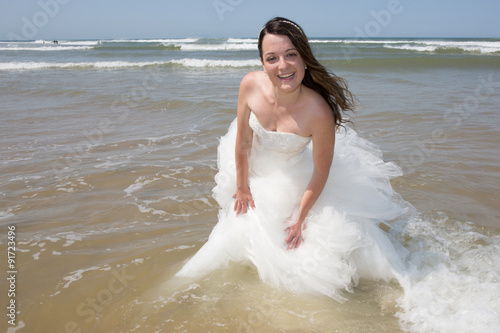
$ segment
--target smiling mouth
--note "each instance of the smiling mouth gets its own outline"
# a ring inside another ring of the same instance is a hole
[[[278,75],[278,78],[285,80],[294,77],[295,73],[289,73],[291,74]]]

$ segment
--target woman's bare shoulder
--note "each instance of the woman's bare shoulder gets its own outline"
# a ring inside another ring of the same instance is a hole
[[[241,81],[241,82],[240,86],[246,88],[252,88],[257,86],[261,84],[264,77],[264,71],[254,71],[256,72],[251,72],[246,74]]]
[[[333,113],[329,105],[323,97],[318,93],[311,89],[309,92],[309,95],[307,99],[308,107],[308,124],[311,131],[315,132],[319,129],[327,130],[327,131],[331,130],[335,128],[335,121]]]
[[[241,119],[248,119],[249,114],[251,109],[250,108],[255,97],[257,95],[262,84],[263,71],[254,71],[246,74],[242,79],[240,84],[239,93],[238,110],[238,114]]]

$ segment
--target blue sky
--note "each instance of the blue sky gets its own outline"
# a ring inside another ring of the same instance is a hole
[[[299,22],[309,37],[493,37],[500,38],[500,0],[348,0],[338,1],[316,0],[266,0],[114,0],[1,0],[0,5],[0,40],[19,39],[99,39],[209,37],[256,37],[262,25],[273,16],[283,16]]]

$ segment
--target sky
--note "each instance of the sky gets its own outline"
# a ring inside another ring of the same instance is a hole
[[[500,38],[500,0],[345,0],[341,1],[313,0],[117,0],[0,0],[0,40],[46,40],[175,38],[198,37],[216,38],[223,37],[256,37],[266,21],[276,16],[286,17],[298,23],[309,37],[341,37],[354,38],[411,37]]]

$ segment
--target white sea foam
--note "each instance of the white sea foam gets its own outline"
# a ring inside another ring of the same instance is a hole
[[[330,43],[341,42],[347,44],[364,44],[381,45],[386,48],[393,49],[398,49],[421,52],[433,52],[440,49],[442,50],[451,49],[460,49],[467,52],[494,53],[500,52],[500,42],[489,40],[469,40],[465,41],[457,40],[390,40],[380,39],[382,40],[360,39],[346,39],[344,40],[311,40],[311,43]]]
[[[101,41],[59,41],[59,44],[68,45],[74,45],[89,46],[93,46],[101,44]]]
[[[159,65],[169,63],[167,62],[138,62],[116,61],[107,61],[103,62],[80,62],[76,63],[72,62],[18,62],[0,63],[0,70],[31,70],[53,68],[76,68],[80,67],[82,68],[89,67],[87,68],[108,69],[118,68],[135,67],[142,67],[155,65]]]
[[[12,210],[10,209],[5,212],[0,212],[0,220],[8,218],[13,216],[15,215],[11,213]]]
[[[83,236],[70,233],[65,236],[66,240],[66,243],[62,245],[64,246],[62,247],[67,247],[73,244],[77,241],[79,241],[83,240],[84,237]]]
[[[169,252],[181,250],[187,249],[195,247],[195,245],[180,245],[182,246],[177,246],[177,247],[165,250],[165,252]]]
[[[227,43],[258,43],[258,39],[256,38],[228,38],[227,41]]]
[[[109,160],[99,164],[94,165],[94,168],[103,169],[107,169],[121,165],[125,164],[129,162],[128,159],[126,160],[121,160],[113,161]]]
[[[10,179],[9,181],[12,182],[16,181],[20,181],[37,180],[42,179],[45,177],[38,175],[32,175],[30,176],[16,176]]]
[[[499,301],[500,291],[498,279],[494,282],[486,281],[480,277],[456,271],[445,265],[440,265],[435,270],[416,282],[412,283],[405,291],[403,298],[400,302],[400,307],[405,310],[405,314],[398,314],[405,324],[414,332],[471,332],[480,327],[482,332],[495,332],[496,328],[500,327],[500,310]]]
[[[140,204],[136,204],[138,207],[140,212],[143,213],[150,213],[153,215],[157,215],[162,216],[167,215],[167,212],[163,211],[164,210],[159,210]]]
[[[18,209],[22,205],[15,205],[17,206],[7,208],[7,210],[5,211],[0,211],[0,220],[6,219],[10,217],[14,216],[13,212]]]
[[[435,52],[436,50],[459,49],[466,52],[476,52],[489,54],[490,53],[496,53],[500,52],[500,42],[492,41],[458,41],[448,40],[444,41],[422,40],[417,41],[408,41],[403,43],[394,41],[387,41],[384,43],[384,47],[394,49],[399,49],[422,52]],[[403,44],[401,45],[394,45],[396,44]]]
[[[71,272],[68,276],[64,277],[63,280],[68,281],[63,287],[63,289],[68,288],[70,284],[81,279],[83,277],[83,273],[96,270],[109,270],[109,265],[106,265],[102,266],[94,266],[86,269],[82,269],[75,271]]]
[[[402,45],[385,45],[386,48],[396,49],[413,51],[424,52],[433,52],[438,48],[434,46],[433,46],[413,45],[409,44],[406,44]]]
[[[409,43],[413,43],[413,41],[407,40],[381,40],[361,39],[345,39],[340,41],[344,42],[342,43],[349,44],[394,44]]]
[[[91,46],[100,44],[103,41],[99,40],[58,40],[57,44],[52,41],[41,40],[38,40],[34,41],[6,41],[0,42],[0,44],[19,45],[34,45],[36,46],[41,44],[58,45],[80,45]]]
[[[142,176],[135,180],[134,184],[133,184],[129,186],[124,190],[127,194],[127,196],[130,196],[132,193],[137,191],[144,187],[144,186],[152,183],[162,178],[157,178],[147,179],[146,177],[142,177]]]
[[[175,43],[175,45],[180,47],[184,51],[230,51],[253,50],[257,50],[257,44],[253,43],[234,43],[212,44],[179,44]]]
[[[39,260],[39,258],[41,254],[41,252],[45,251],[45,249],[42,249],[41,251],[34,254],[31,256],[35,259],[33,260]]]
[[[185,58],[187,59],[173,60],[172,59],[171,63],[179,64],[188,67],[246,67],[261,66],[260,61],[255,59],[245,60],[223,60],[201,59],[193,59]]]
[[[16,62],[0,63],[0,70],[39,70],[53,68],[63,69],[78,68],[110,69],[114,69],[134,67],[159,66],[172,64],[181,65],[185,67],[195,67],[199,68],[204,67],[248,67],[259,66],[260,62],[254,59],[244,60],[224,60],[202,59],[194,59],[187,58],[183,59],[173,60],[163,62],[159,61],[151,62],[139,62],[117,61],[95,62],[20,62]]]
[[[61,51],[82,50],[86,50],[93,49],[93,46],[53,46],[33,47],[13,46],[9,46],[7,47],[0,47],[0,51]]]
[[[407,226],[407,230],[413,239],[410,243],[411,251],[410,261],[413,265],[412,272],[404,286],[404,294],[399,301],[399,307],[403,310],[397,315],[409,331],[424,332],[499,332],[500,318],[500,236],[489,236],[476,232],[468,224],[450,223],[445,219],[432,221],[420,220],[411,221]]]
[[[130,39],[106,40],[104,40],[100,42],[113,43],[194,43],[200,40],[200,38],[181,38],[179,39],[136,39],[138,40]]]
[[[59,188],[56,190],[61,191],[63,191],[69,193],[73,192],[76,190],[73,188]]]
[[[309,43],[313,44],[317,44],[334,43],[341,43],[345,42],[345,40],[339,39],[333,39],[335,40],[330,39],[326,40],[328,39],[323,40],[322,38],[321,40],[315,39],[311,39],[310,38]]]

